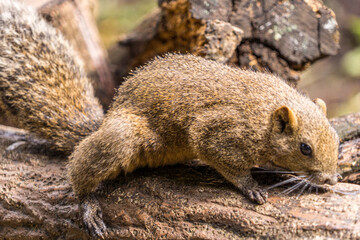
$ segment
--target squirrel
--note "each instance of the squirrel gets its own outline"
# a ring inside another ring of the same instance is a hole
[[[36,133],[50,141],[54,149],[69,154],[73,151],[75,144],[98,128],[103,118],[104,112],[99,102],[94,96],[94,91],[91,83],[83,69],[83,63],[66,40],[57,31],[41,18],[35,10],[16,1],[10,0],[0,0],[0,106],[5,112],[7,117],[18,126]]]
[[[169,54],[156,58],[134,71],[119,88],[113,103],[105,116],[82,67],[81,61],[63,37],[37,15],[35,11],[11,0],[0,0],[0,91],[1,107],[24,128],[36,133],[52,142],[55,148],[70,155],[67,167],[69,179],[76,194],[79,198],[85,224],[92,234],[102,238],[107,235],[107,229],[102,219],[100,206],[93,194],[99,184],[122,173],[128,173],[140,167],[156,167],[178,163],[193,159],[200,159],[215,169],[252,201],[261,204],[266,202],[268,194],[251,176],[250,169],[256,165],[263,165],[269,162],[286,169],[304,172],[317,184],[336,184],[339,139],[326,117],[326,104],[320,99],[310,100],[275,75],[244,70],[188,54]]]

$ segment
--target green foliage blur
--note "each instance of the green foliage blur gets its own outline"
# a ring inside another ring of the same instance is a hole
[[[341,63],[342,68],[345,74],[346,75],[351,78],[358,82],[357,86],[360,86],[360,17],[352,15],[349,20],[349,30],[352,34],[356,42],[354,48],[347,52],[343,57]],[[345,114],[349,112],[360,112],[360,88],[358,87],[354,90],[354,95],[352,96],[344,103],[338,108],[337,115],[341,115]]]
[[[99,0],[99,12],[97,21],[100,33],[101,36],[106,48],[108,48],[115,43],[118,37],[122,34],[128,32],[141,22],[144,16],[149,13],[157,7],[157,0]]]
[[[357,42],[357,47],[345,54],[345,55],[342,61],[342,66],[346,74],[347,74],[352,77],[360,77],[360,17],[357,17],[353,16],[350,20],[350,30],[354,36]]]
[[[324,0],[325,5],[332,9],[335,12],[340,32],[340,51],[336,56],[328,57],[316,62],[307,70],[302,75],[298,87],[302,91],[308,94],[310,98],[321,98],[326,102],[328,109],[328,117],[333,117],[348,114],[352,112],[360,112],[360,11],[359,0]],[[157,7],[157,0],[99,0],[99,16],[97,21],[101,37],[107,49],[111,49],[118,39],[120,35],[129,32],[135,27],[151,12]]]

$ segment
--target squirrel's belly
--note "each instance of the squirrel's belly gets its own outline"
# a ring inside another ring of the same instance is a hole
[[[172,147],[168,147],[162,151],[160,151],[156,153],[146,157],[145,161],[147,166],[152,168],[159,167],[167,165],[171,165],[179,163],[182,163],[196,158],[195,154],[189,149],[185,148]]]

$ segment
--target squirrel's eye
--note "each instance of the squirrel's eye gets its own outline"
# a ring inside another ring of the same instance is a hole
[[[302,154],[307,156],[311,156],[312,155],[312,151],[311,147],[307,144],[303,143],[300,144],[300,149]]]

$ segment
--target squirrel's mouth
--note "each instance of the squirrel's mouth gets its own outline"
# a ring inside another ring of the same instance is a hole
[[[313,183],[316,184],[322,185],[326,184],[330,185],[334,185],[341,179],[341,175],[338,173],[332,174],[319,172],[315,172],[311,174],[313,177]]]
[[[282,168],[277,167],[273,168],[256,167],[251,170],[253,176],[259,174],[266,174],[280,176],[281,181],[277,178],[278,181],[272,181],[271,185],[265,188],[268,190],[275,188],[282,188],[285,190],[280,190],[280,194],[287,194],[294,193],[299,196],[305,193],[312,193],[325,192],[330,191],[342,195],[355,195],[360,193],[360,191],[345,191],[337,188],[330,185],[335,185],[338,181],[342,179],[341,175],[337,173],[323,173],[318,171],[308,172],[298,172],[289,170]]]
[[[312,192],[318,192],[331,191],[332,189],[330,185],[334,185],[341,179],[341,175],[337,173],[333,174],[324,173],[317,171],[310,172],[300,171],[294,171],[275,166],[272,163],[270,169],[269,166],[253,169],[252,173],[257,174],[272,174],[278,177],[274,177],[281,180],[274,184],[267,187],[267,190],[274,188],[281,187],[285,187],[285,190],[281,193],[288,194],[293,192],[299,195],[303,194],[305,192],[311,193]]]
[[[273,173],[286,174],[298,176],[300,178],[304,177],[313,184],[320,185],[324,185],[326,184],[331,185],[335,185],[342,178],[340,174],[338,173],[326,173],[319,171],[294,171],[289,169],[283,168],[283,167],[276,164],[272,161],[268,161],[264,166],[260,166],[266,169],[272,171]]]

